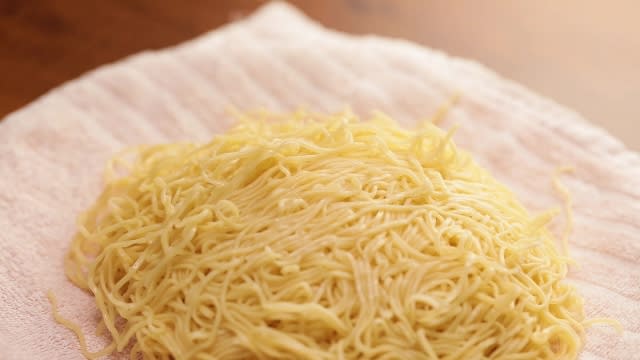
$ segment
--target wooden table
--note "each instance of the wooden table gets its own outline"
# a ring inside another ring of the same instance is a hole
[[[406,38],[449,53],[478,60],[499,72],[577,110],[593,121],[608,129],[633,148],[640,149],[640,23],[640,1],[620,0],[614,3],[586,0],[507,2],[498,0],[445,2],[441,1],[333,0],[329,1],[293,0],[294,4],[326,26],[357,34],[370,33]],[[0,117],[26,104],[53,87],[99,65],[110,62],[144,49],[162,48],[183,41],[247,14],[263,2],[256,0],[190,0],[180,1],[158,0],[121,0],[99,1],[69,0],[0,0]]]

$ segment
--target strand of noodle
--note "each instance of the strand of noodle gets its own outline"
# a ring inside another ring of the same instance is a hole
[[[564,201],[565,227],[561,240],[564,255],[568,255],[569,250],[568,239],[573,230],[574,223],[573,216],[572,205],[573,203],[571,195],[565,185],[560,182],[559,177],[561,174],[572,173],[576,170],[571,167],[566,166],[557,168],[554,173],[553,180],[554,187],[556,190],[562,197]]]
[[[582,324],[585,327],[590,327],[597,324],[601,324],[613,327],[618,333],[618,334],[622,334],[624,331],[624,329],[620,322],[617,320],[609,318],[602,318],[596,317],[598,318],[591,318],[583,321]]]
[[[81,353],[88,359],[95,359],[112,353],[115,348],[115,343],[112,343],[101,350],[96,352],[90,352],[87,346],[85,337],[79,326],[61,315],[58,310],[58,304],[56,296],[52,291],[47,291],[47,297],[52,307],[52,313],[55,320],[62,325],[73,332],[76,336],[80,344]]]
[[[451,96],[449,100],[440,107],[430,121],[434,124],[439,125],[444,119],[447,114],[450,110],[452,108],[460,101],[461,95],[458,91]]]

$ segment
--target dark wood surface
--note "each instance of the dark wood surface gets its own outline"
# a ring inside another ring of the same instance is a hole
[[[290,1],[309,15],[327,26],[356,34],[371,33],[406,38],[453,54],[478,60],[506,76],[521,82],[537,91],[577,110],[594,122],[608,129],[636,149],[640,148],[640,39],[640,2],[629,0],[610,2],[584,0],[511,2],[497,0],[477,1],[362,0]],[[189,39],[249,13],[264,2],[256,0],[173,0],[120,0],[98,1],[72,0],[0,0],[0,117],[30,102],[48,90],[99,65],[111,62],[141,50],[161,48]]]

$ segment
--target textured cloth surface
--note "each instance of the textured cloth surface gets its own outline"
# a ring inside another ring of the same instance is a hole
[[[228,107],[290,110],[300,106],[322,111],[339,111],[348,105],[357,113],[365,116],[377,108],[395,117],[408,126],[431,115],[454,94],[460,94],[460,102],[447,115],[442,126],[460,125],[454,140],[513,189],[532,212],[560,204],[550,184],[554,167],[570,163],[577,172],[562,178],[574,196],[575,230],[570,241],[572,255],[580,265],[571,269],[570,278],[585,298],[587,316],[618,318],[626,330],[621,337],[608,327],[590,328],[581,359],[640,359],[640,157],[603,131],[585,122],[576,114],[499,77],[479,65],[405,42],[374,37],[353,37],[325,30],[285,4],[270,4],[255,15],[169,50],[144,53],[96,70],[53,91],[28,106],[8,116],[0,125],[0,318],[0,359],[81,359],[77,340],[70,331],[54,322],[45,292],[52,288],[58,296],[62,315],[79,322],[88,335],[91,350],[99,349],[107,341],[93,335],[99,316],[91,296],[70,284],[63,275],[63,258],[74,232],[75,217],[93,201],[102,187],[102,167],[110,155],[128,145],[184,140],[205,140],[228,127],[232,119],[225,113]],[[556,234],[562,230],[562,216],[553,223]]]

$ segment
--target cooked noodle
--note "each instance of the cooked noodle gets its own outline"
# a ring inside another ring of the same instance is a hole
[[[464,152],[456,149],[448,134],[428,122],[414,131],[404,130],[380,113],[366,123],[349,114],[327,116],[298,113],[286,116],[245,115],[239,125],[205,145],[175,144],[137,148],[110,163],[105,191],[89,211],[82,217],[66,261],[67,276],[77,285],[94,294],[105,327],[119,352],[132,343],[131,358],[223,359],[575,359],[582,346],[585,322],[581,298],[565,280],[568,258],[558,250],[546,226],[553,214],[530,215],[506,187],[495,180]],[[80,331],[61,320],[80,337],[84,355],[91,359]]]

